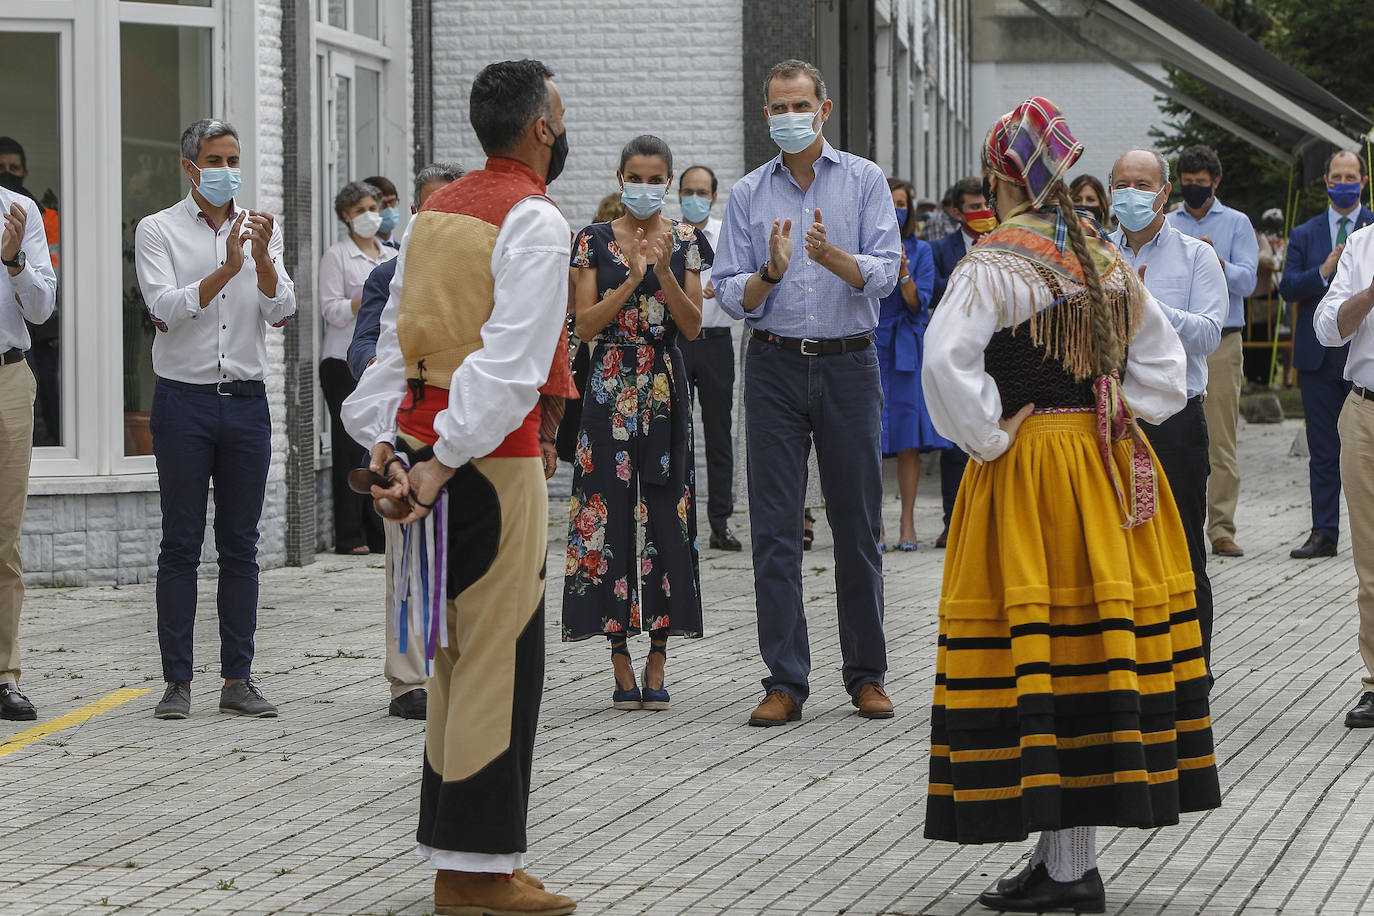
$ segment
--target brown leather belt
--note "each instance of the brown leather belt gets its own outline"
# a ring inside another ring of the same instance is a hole
[[[872,346],[874,342],[874,335],[870,333],[845,338],[827,339],[793,338],[780,336],[770,332],[754,329],[751,334],[754,338],[781,348],[796,351],[805,356],[822,356],[862,350]]]

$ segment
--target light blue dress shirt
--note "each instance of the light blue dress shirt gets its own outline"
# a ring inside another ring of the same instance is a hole
[[[1252,294],[1257,283],[1258,253],[1258,240],[1249,218],[1241,212],[1225,206],[1214,196],[1211,206],[1200,220],[1195,220],[1183,204],[1167,215],[1166,220],[1184,234],[1196,238],[1207,236],[1211,239],[1215,252],[1221,259],[1229,294],[1229,308],[1223,324],[1223,329],[1242,328],[1245,323],[1244,298]]]
[[[884,173],[874,162],[835,149],[824,141],[811,186],[804,192],[783,163],[781,155],[743,177],[731,190],[712,273],[717,302],[731,317],[747,319],[749,325],[785,337],[820,339],[850,337],[873,331],[878,322],[880,299],[895,288],[901,255],[901,242],[891,195]],[[787,272],[756,310],[747,313],[743,306],[745,285],[769,256],[769,241],[774,219],[792,219],[793,251]],[[803,241],[819,209],[829,243],[855,256],[865,285],[859,290],[809,258]]]
[[[1160,303],[1171,325],[1178,334],[1186,353],[1187,377],[1187,396],[1191,398],[1205,393],[1208,381],[1207,358],[1219,345],[1222,325],[1230,306],[1226,278],[1211,246],[1185,235],[1166,220],[1154,238],[1142,245],[1138,253],[1130,248],[1123,230],[1117,229],[1110,237],[1133,270],[1146,266],[1144,282],[1151,295]]]

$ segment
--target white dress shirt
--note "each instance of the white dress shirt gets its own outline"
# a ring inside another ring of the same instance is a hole
[[[996,382],[984,369],[984,351],[996,330],[1020,324],[1053,303],[1051,292],[1043,282],[1031,286],[1016,276],[967,257],[955,268],[940,307],[936,309],[925,338],[922,386],[928,411],[937,431],[980,462],[999,458],[1010,447],[1009,435],[998,426],[1004,410]],[[1122,382],[1123,394],[1135,414],[1149,422],[1158,424],[1185,406],[1185,351],[1159,303],[1147,293],[1135,336],[1130,342]],[[999,324],[998,302],[1014,304],[1008,324]]]
[[[543,197],[530,197],[516,204],[508,213],[496,237],[490,265],[494,281],[494,311],[481,329],[482,347],[468,355],[451,376],[448,407],[435,415],[435,456],[446,466],[455,468],[495,450],[509,434],[519,427],[538,401],[540,387],[546,382],[565,318],[571,241],[567,223],[555,205]],[[382,311],[376,361],[369,366],[342,407],[341,416],[350,436],[362,443],[395,442],[396,417],[407,393],[405,360],[397,338],[397,310],[401,299],[412,220],[407,226],[387,304]]]
[[[18,203],[25,211],[26,219],[24,235],[19,246],[25,256],[26,264],[19,274],[12,276],[8,268],[0,267],[0,353],[16,348],[28,350],[32,342],[24,319],[37,325],[47,320],[55,310],[57,281],[52,266],[41,213],[37,205],[25,196],[0,187],[0,210],[7,214],[13,204]],[[5,224],[0,219],[0,233]]]
[[[1344,377],[1360,387],[1374,388],[1374,312],[1367,316],[1350,336],[1342,337],[1339,332],[1337,318],[1340,307],[1355,294],[1369,288],[1374,277],[1374,226],[1368,226],[1349,235],[1327,292],[1317,307],[1313,320],[1314,330],[1320,343],[1328,347],[1340,347],[1347,342],[1351,344],[1345,364]]]
[[[724,312],[714,296],[710,297],[703,295],[702,306],[702,327],[733,327],[734,319]],[[710,215],[704,227],[700,229],[714,252],[719,240],[722,223],[715,215]],[[708,265],[701,269],[700,276],[701,286],[704,291],[710,281],[711,269]]]
[[[365,282],[374,267],[397,256],[399,250],[378,242],[379,252],[376,258],[369,256],[349,237],[331,246],[322,257],[318,273],[321,312],[325,325],[321,359],[346,359],[356,323],[356,314],[352,307],[352,299],[361,295]]]
[[[147,308],[158,330],[152,346],[153,371],[160,377],[191,384],[211,384],[227,380],[264,380],[266,369],[265,326],[281,327],[296,313],[294,286],[282,262],[283,241],[279,222],[274,224],[268,250],[279,280],[273,297],[260,292],[250,242],[244,242],[243,267],[203,310],[200,306],[200,282],[223,265],[227,241],[238,213],[236,201],[222,225],[213,227],[190,193],[183,201],[139,221],[136,232],[135,257],[138,280]]]
[[[1110,236],[1133,271],[1146,266],[1144,282],[1151,295],[1158,301],[1171,325],[1178,334],[1187,356],[1187,394],[1189,398],[1203,394],[1208,386],[1207,357],[1219,346],[1221,329],[1229,307],[1229,296],[1225,275],[1211,246],[1184,234],[1166,220],[1156,235],[1136,252],[1130,248],[1123,230],[1119,229]]]

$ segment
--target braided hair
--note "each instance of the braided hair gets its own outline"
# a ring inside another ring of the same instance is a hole
[[[1125,348],[1120,321],[1103,289],[1101,279],[1088,247],[1081,225],[1081,220],[1066,186],[1061,181],[1054,193],[1054,200],[1068,229],[1068,240],[1081,266],[1090,305],[1088,361],[1093,379],[1120,369],[1125,357]]]

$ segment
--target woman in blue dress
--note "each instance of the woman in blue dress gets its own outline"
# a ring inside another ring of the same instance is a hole
[[[931,246],[917,237],[913,210],[914,188],[901,179],[888,179],[904,246],[897,287],[882,300],[876,336],[884,400],[882,419],[882,451],[885,456],[897,455],[901,507],[899,551],[917,550],[913,511],[921,472],[920,452],[951,447],[951,443],[936,432],[925,406],[920,380],[925,333],[931,317],[930,308],[935,272]]]

